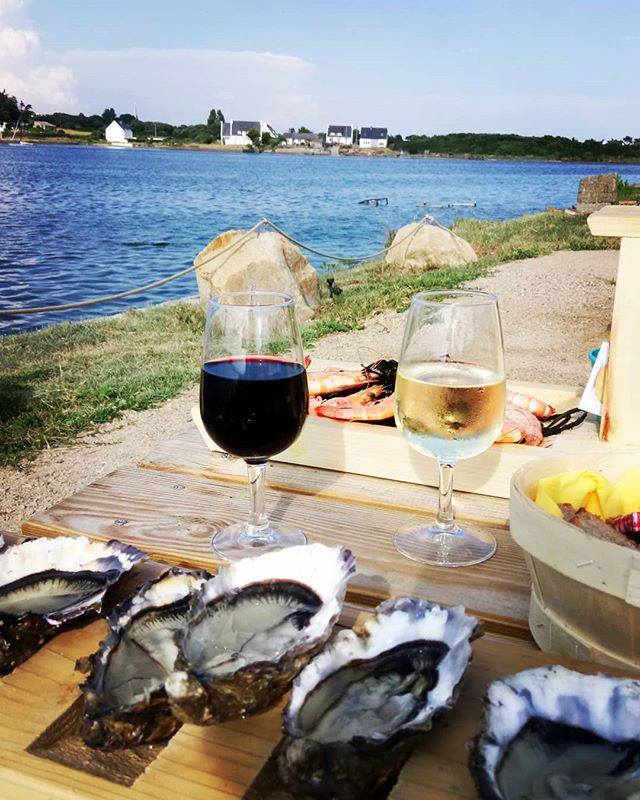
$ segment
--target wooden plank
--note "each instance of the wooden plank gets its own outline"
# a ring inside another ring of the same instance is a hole
[[[400,526],[432,514],[434,509],[423,509],[421,514],[409,513],[403,509],[356,504],[322,496],[267,490],[268,508],[274,517],[305,530],[310,541],[346,545],[353,550],[358,561],[358,572],[350,586],[350,598],[357,603],[373,606],[390,595],[407,593],[448,604],[468,605],[494,630],[508,630],[519,636],[528,636],[529,577],[522,553],[504,529],[492,529],[499,545],[496,556],[482,565],[452,570],[427,567],[402,557],[393,546],[393,534]],[[244,487],[236,483],[209,480],[183,473],[178,476],[171,472],[125,467],[23,524],[23,533],[31,535],[86,534],[98,539],[117,538],[137,545],[157,561],[213,569],[219,564],[210,547],[210,537],[222,527],[247,515],[247,502]]]
[[[439,484],[437,462],[414,451],[395,427],[360,423],[343,423],[310,415],[300,436],[290,448],[273,457],[274,461],[432,486]],[[502,444],[494,445],[474,458],[460,461],[456,468],[455,485],[460,490],[477,494],[508,498],[511,477],[517,470],[532,459],[545,457],[547,450],[523,445]],[[561,411],[576,405],[578,394],[575,388],[544,384],[508,383],[511,390],[538,397]],[[216,451],[220,449],[205,432],[197,405],[192,411],[192,417],[210,450]],[[330,362],[321,360],[312,364],[319,369],[334,366],[341,369],[358,369],[360,365],[349,362]]]
[[[276,462],[268,462],[267,482],[271,489],[328,498],[380,508],[401,508],[407,511],[418,513],[437,508],[437,489],[410,483],[348,473]],[[164,442],[148,457],[138,464],[144,468],[246,484],[247,476],[245,463],[242,459],[211,451],[206,446],[196,427],[192,424],[180,435]],[[456,515],[462,520],[466,519],[497,527],[508,528],[509,505],[506,499],[455,491]]]
[[[640,237],[640,207],[628,206],[611,206],[605,207],[590,215],[587,220],[591,233],[595,236],[628,237]]]
[[[602,422],[600,436],[606,442],[640,446],[640,416],[637,411],[640,406],[640,371],[638,367],[638,355],[640,351],[640,238],[623,238],[621,244],[613,311],[609,358],[604,393]],[[640,237],[640,207],[638,211],[638,225]]]
[[[282,735],[280,708],[256,717],[210,727],[183,726],[130,789],[29,753],[24,749],[75,701],[79,694],[77,686],[83,677],[73,670],[76,658],[94,651],[105,632],[105,623],[101,621],[86,628],[63,634],[48,644],[11,675],[0,680],[0,797],[7,800],[174,800],[177,796],[196,800],[230,800],[243,798]],[[532,643],[488,635],[474,643],[474,660],[469,669],[464,688],[456,708],[437,724],[406,766],[390,796],[391,800],[457,800],[475,797],[466,765],[466,741],[480,728],[480,699],[490,681],[525,668],[550,663],[555,659],[536,650]],[[575,667],[588,673],[596,670],[595,665],[580,663]]]

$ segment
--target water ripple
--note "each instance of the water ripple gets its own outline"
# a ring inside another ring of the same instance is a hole
[[[0,308],[69,302],[126,290],[169,274],[190,264],[195,254],[222,230],[249,227],[265,215],[297,238],[323,251],[356,255],[380,249],[388,231],[416,217],[421,202],[439,203],[463,199],[477,201],[477,207],[435,211],[441,223],[450,224],[459,216],[500,219],[574,203],[580,177],[612,170],[609,165],[531,163],[422,159],[313,158],[297,156],[246,157],[232,154],[134,149],[127,151],[82,146],[68,147],[51,145],[31,148],[0,147]],[[197,292],[194,275],[130,299],[66,313],[0,318],[0,334],[24,330],[48,323],[97,316],[168,299],[184,297]],[[640,181],[640,165],[616,165],[614,169],[630,181]],[[357,201],[370,196],[389,196],[389,206],[374,208],[359,206]],[[317,267],[324,259],[312,256],[311,260]]]

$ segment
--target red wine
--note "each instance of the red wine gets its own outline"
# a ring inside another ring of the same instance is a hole
[[[217,445],[227,452],[250,461],[262,461],[290,446],[299,435],[306,417],[308,402],[308,389],[304,367],[298,363],[266,357],[254,356],[209,361],[202,367],[200,389],[200,412],[206,430]]]

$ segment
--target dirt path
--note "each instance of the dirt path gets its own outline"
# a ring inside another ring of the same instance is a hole
[[[618,252],[613,251],[559,252],[548,256],[503,265],[494,275],[474,282],[473,287],[499,294],[504,329],[508,375],[513,378],[554,383],[583,384],[589,372],[587,353],[608,336]],[[19,530],[20,521],[48,507],[125,463],[139,459],[151,451],[162,441],[184,429],[190,420],[190,410],[197,398],[197,390],[193,388],[156,409],[143,412],[127,412],[120,420],[102,426],[98,432],[81,438],[73,445],[45,451],[23,470],[0,469],[0,484],[3,496],[0,508],[0,529]],[[325,337],[311,353],[319,357],[370,362],[380,357],[398,355],[405,315],[387,311],[370,320],[363,330]]]
[[[581,385],[586,381],[590,368],[587,354],[608,337],[618,253],[614,251],[566,251],[532,259],[503,264],[493,275],[470,283],[467,287],[498,294],[503,326],[508,376],[513,379]],[[370,363],[379,358],[397,354],[401,346],[405,315],[392,312],[384,312],[371,319],[363,330],[333,335],[323,338],[312,352],[312,356]]]

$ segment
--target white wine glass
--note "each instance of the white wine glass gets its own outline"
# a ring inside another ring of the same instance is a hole
[[[455,520],[452,500],[454,467],[458,461],[478,455],[490,447],[499,435],[503,424],[506,394],[502,332],[497,297],[486,293],[467,291],[433,291],[414,295],[407,319],[396,381],[396,422],[411,447],[423,454],[437,459],[439,470],[439,504],[436,518],[428,523],[413,525],[402,529],[395,536],[396,549],[410,558],[429,565],[447,567],[467,566],[485,561],[495,553],[496,541],[489,532],[479,527],[459,525]]]

